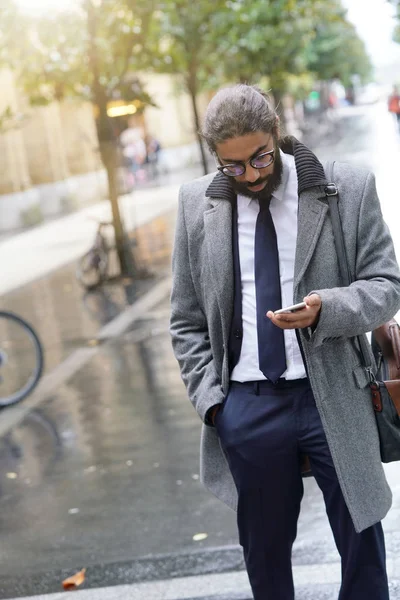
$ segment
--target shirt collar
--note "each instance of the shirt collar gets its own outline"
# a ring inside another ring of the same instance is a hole
[[[284,152],[280,148],[279,150],[283,168],[282,173],[282,179],[280,184],[277,189],[273,192],[272,196],[279,201],[283,200],[288,182],[291,166],[290,160]],[[241,195],[242,202],[245,202],[246,206],[250,205],[252,201],[256,199]]]
[[[292,136],[288,136],[279,140],[279,146],[283,153],[294,157],[296,170],[297,186],[299,195],[306,190],[313,187],[320,187],[322,193],[328,182],[324,171],[324,167],[311,150]],[[206,191],[205,197],[226,200],[233,202],[236,196],[231,184],[226,176],[218,172],[213,179]]]

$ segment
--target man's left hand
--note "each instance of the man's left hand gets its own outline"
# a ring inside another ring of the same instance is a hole
[[[303,299],[306,304],[305,308],[295,312],[276,315],[272,311],[268,311],[267,316],[274,324],[282,329],[294,329],[311,327],[315,327],[318,323],[322,302],[321,297],[317,294],[312,294]]]

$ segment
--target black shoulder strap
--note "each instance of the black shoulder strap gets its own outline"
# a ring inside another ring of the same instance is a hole
[[[344,239],[339,210],[338,208],[339,196],[338,188],[334,182],[334,162],[328,162],[326,165],[326,176],[329,182],[325,189],[325,193],[329,206],[330,213],[336,249],[339,261],[339,266],[342,282],[344,286],[348,286],[354,281],[354,277],[351,273],[346,253]]]
[[[336,250],[338,256],[340,273],[343,286],[349,286],[355,279],[350,269],[346,253],[343,231],[340,216],[338,205],[339,199],[339,191],[334,181],[334,162],[327,162],[325,168],[326,176],[329,182],[326,186],[324,191],[328,202]],[[371,368],[371,363],[368,350],[366,346],[367,342],[364,336],[359,336],[358,340],[363,362],[366,369],[370,372]]]

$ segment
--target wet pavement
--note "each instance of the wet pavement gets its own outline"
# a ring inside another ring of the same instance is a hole
[[[168,298],[137,321],[132,331],[110,343],[100,346],[91,360],[68,381],[0,439],[0,529],[2,537],[0,552],[0,599],[59,591],[62,578],[87,566],[87,588],[240,570],[244,568],[236,537],[235,514],[204,490],[199,482],[198,463],[200,422],[187,399],[171,349],[168,328]],[[74,349],[90,344],[98,329],[148,288],[129,290],[113,285],[84,304],[82,290],[75,280],[75,264],[70,264],[2,298],[2,304],[26,315],[38,329],[44,341],[48,370],[62,362]],[[366,164],[376,171],[384,214],[391,227],[397,250],[400,246],[398,199],[392,195],[396,187],[396,163],[400,157],[400,138],[381,105],[344,110],[326,139],[316,139],[314,147],[320,157]],[[338,567],[338,557],[326,518],[321,494],[313,479],[307,480],[294,555],[295,572],[310,571],[317,564],[323,578],[323,565],[329,574]],[[394,506],[384,524],[387,536],[388,562],[391,574],[400,572],[400,463],[386,466],[394,494]],[[309,588],[302,579],[298,598],[334,598],[333,585]],[[156,596],[160,598],[201,598],[194,588],[185,595]],[[248,592],[237,587],[237,600],[249,599]],[[117,598],[146,598],[140,593],[121,595]],[[393,583],[392,600],[400,598],[399,588]]]
[[[45,350],[45,370],[50,371],[68,357],[72,351],[91,342],[100,328],[114,318],[135,301],[158,281],[165,271],[166,267],[158,268],[153,277],[139,281],[111,282],[97,290],[85,291],[75,277],[76,264],[72,263],[54,271],[50,274],[1,297],[0,304],[1,309],[11,310],[23,316],[37,331]]]

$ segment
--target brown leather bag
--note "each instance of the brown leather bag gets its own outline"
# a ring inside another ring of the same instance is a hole
[[[378,371],[381,371],[382,376],[385,381],[400,380],[400,327],[394,318],[373,331],[372,346],[377,363]]]
[[[382,462],[390,462],[400,460],[400,329],[398,323],[393,319],[374,331],[372,338],[372,348],[378,367],[376,380],[371,386],[373,407],[375,412],[379,434],[381,455]]]

